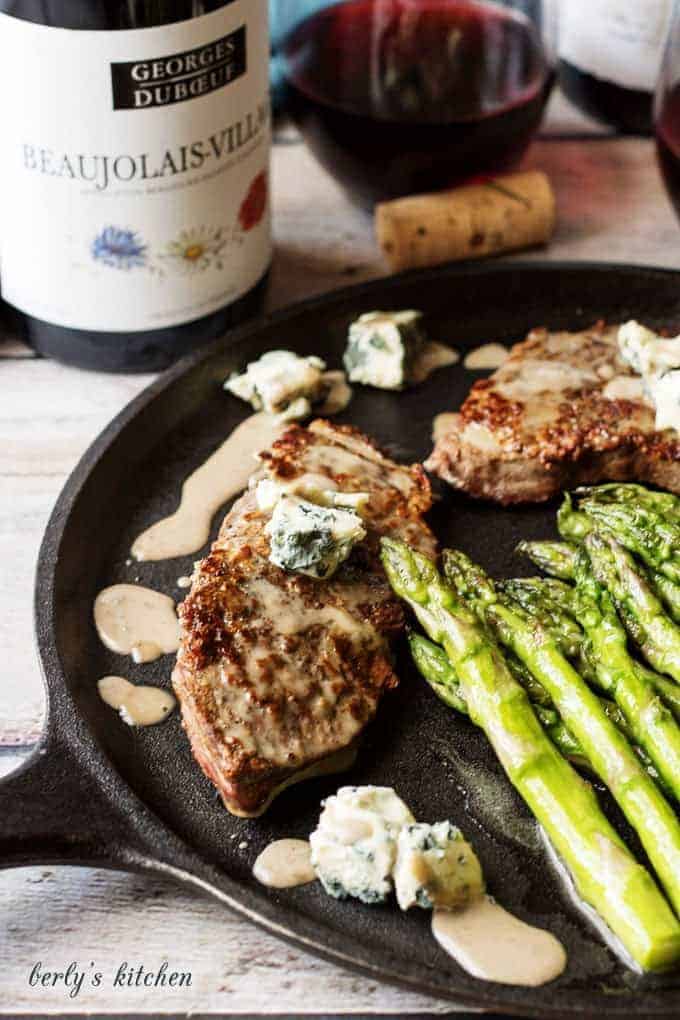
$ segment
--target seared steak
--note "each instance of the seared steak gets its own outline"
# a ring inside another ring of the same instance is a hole
[[[526,340],[514,346],[506,363],[489,378],[475,383],[459,412],[448,417],[425,466],[450,484],[474,496],[496,500],[504,504],[547,500],[566,487],[606,480],[639,480],[680,492],[680,436],[676,430],[655,431],[655,410],[645,397],[639,379],[621,358],[616,341],[617,329],[599,325],[581,333],[550,333],[542,328],[531,331]]]
[[[172,680],[195,759],[219,791],[226,807],[235,814],[250,816],[261,813],[281,787],[304,776],[309,770],[330,768],[333,756],[348,749],[374,714],[382,693],[397,684],[387,640],[403,628],[402,607],[392,594],[379,562],[378,548],[380,535],[400,536],[430,555],[435,551],[434,538],[421,517],[431,504],[429,484],[421,467],[402,467],[384,457],[365,436],[350,428],[316,421],[308,429],[292,425],[270,450],[261,454],[262,469],[255,475],[285,482],[308,475],[322,487],[369,494],[368,508],[362,512],[368,535],[328,582],[284,571],[268,561],[269,545],[264,529],[268,515],[259,510],[252,487],[232,507],[208,556],[197,567],[190,593],[180,608],[182,639]]]

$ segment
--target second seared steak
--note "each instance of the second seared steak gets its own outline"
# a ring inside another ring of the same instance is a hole
[[[680,437],[676,430],[655,431],[655,410],[643,394],[641,381],[623,361],[617,348],[617,329],[598,326],[580,333],[533,330],[524,342],[514,345],[506,362],[489,378],[475,382],[459,413],[446,415],[426,467],[451,485],[477,497],[489,498],[504,504],[545,501],[565,488],[604,480],[649,482],[680,493]]]

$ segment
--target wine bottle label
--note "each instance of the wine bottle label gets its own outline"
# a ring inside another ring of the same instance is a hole
[[[268,189],[269,109],[267,0],[234,0],[215,12],[164,27],[117,31],[81,31],[45,27],[0,13],[0,91],[4,98],[0,152],[0,260],[2,298],[26,313],[59,326],[117,332],[165,328],[197,319],[229,304],[251,289],[265,272],[271,256]]]
[[[566,0],[560,6],[560,28],[559,49],[561,57],[580,70],[625,88],[650,92],[655,89],[674,0]]]

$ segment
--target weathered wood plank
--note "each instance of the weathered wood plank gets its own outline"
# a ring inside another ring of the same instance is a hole
[[[0,957],[2,964],[0,1011],[11,1007],[13,1012],[32,1011],[38,1014],[97,1011],[192,1012],[322,1013],[327,1012],[393,1012],[398,1015],[450,1011],[451,1004],[391,987],[319,960],[280,941],[236,917],[219,904],[150,878],[85,869],[27,869],[0,873]],[[165,959],[169,970],[191,973],[190,987],[111,987],[120,964],[157,971]],[[88,975],[75,999],[62,987],[47,989],[29,985],[30,971],[39,960],[43,969],[64,971],[72,961]],[[92,988],[89,976],[99,969],[103,976],[101,988]]]

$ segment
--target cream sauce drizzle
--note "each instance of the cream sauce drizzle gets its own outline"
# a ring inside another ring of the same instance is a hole
[[[345,409],[352,399],[352,390],[346,380],[345,372],[339,371],[329,371],[324,374],[325,381],[330,384],[330,389],[323,404],[314,410],[323,415],[331,415],[336,414]]]
[[[165,720],[175,707],[176,703],[174,696],[168,691],[146,685],[134,685],[124,678],[117,676],[105,676],[98,681],[99,695],[106,704],[117,710],[125,723],[131,726],[145,726],[157,724]]]
[[[357,641],[370,644],[375,640],[375,631],[370,625],[364,624],[353,616],[342,607],[329,605],[316,607],[306,605],[298,593],[288,588],[280,588],[264,578],[255,578],[247,584],[248,593],[255,597],[274,624],[278,634],[291,635],[299,633],[315,625],[324,625],[332,631],[343,633]]]
[[[175,652],[179,645],[180,630],[173,599],[163,594],[142,586],[129,584],[119,584],[104,589],[97,595],[94,605],[94,621],[100,640],[111,650],[120,654],[131,655],[136,663],[150,662],[164,654]]]
[[[628,400],[638,402],[649,402],[648,398],[645,393],[643,382],[641,376],[614,376],[604,387],[602,391],[602,396],[610,400]]]
[[[464,367],[469,370],[491,370],[496,369],[502,366],[506,360],[509,354],[509,349],[499,343],[489,343],[480,346],[474,349],[467,354],[464,360]]]
[[[524,402],[531,399],[535,396],[546,393],[554,393],[558,394],[571,389],[577,390],[599,384],[600,380],[596,373],[589,368],[583,368],[563,360],[553,360],[534,358],[528,358],[518,364],[516,374],[513,378],[507,368],[503,381],[497,383],[497,392],[508,400]]]
[[[413,367],[411,375],[414,382],[419,383],[427,379],[436,369],[456,364],[460,359],[460,355],[456,350],[440,343],[428,342],[417,358]]]
[[[443,436],[452,429],[458,420],[458,415],[453,412],[442,412],[434,418],[432,436],[435,442],[439,440]]]
[[[212,519],[219,508],[245,488],[256,467],[255,459],[258,453],[271,445],[287,425],[276,417],[261,412],[247,417],[208,459],[186,479],[182,487],[179,507],[173,514],[158,521],[138,536],[132,547],[132,556],[139,561],[156,561],[196,553],[208,541]]]
[[[310,883],[317,878],[311,864],[311,846],[306,840],[294,839],[281,839],[272,842],[259,854],[253,866],[253,875],[261,884],[273,888],[288,888]]]
[[[511,914],[489,897],[485,895],[463,910],[455,912],[435,910],[432,919],[432,932],[437,941],[466,971],[479,979],[529,987],[536,987],[555,979],[565,969],[567,958],[563,945],[550,933],[526,923]]]

